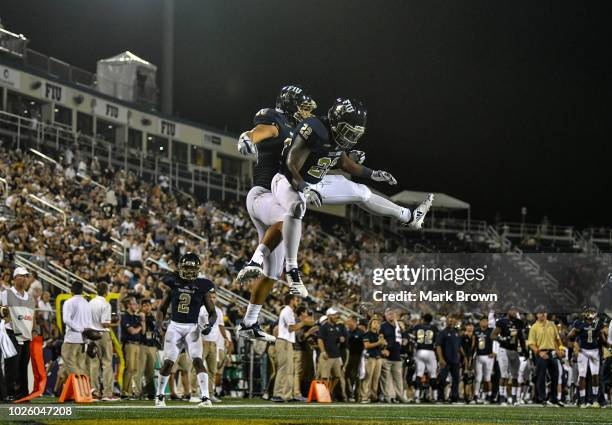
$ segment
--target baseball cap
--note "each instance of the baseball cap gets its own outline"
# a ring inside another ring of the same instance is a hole
[[[13,278],[24,275],[29,275],[29,273],[27,269],[23,267],[16,267],[13,273]]]
[[[326,310],[326,314],[327,316],[332,315],[338,314],[338,311],[333,307],[331,307]]]

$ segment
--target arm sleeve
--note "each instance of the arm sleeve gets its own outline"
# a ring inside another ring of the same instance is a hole
[[[72,311],[72,304],[65,302],[62,308],[62,316],[63,320],[67,327],[69,327],[73,330],[77,332],[81,332],[84,330],[73,320],[72,316],[73,312]]]
[[[499,342],[497,341],[493,341],[492,350],[493,354],[494,352],[497,356],[497,354],[499,351]]]
[[[612,322],[611,320],[609,326],[608,331],[608,335],[607,340],[608,344],[612,345]]]

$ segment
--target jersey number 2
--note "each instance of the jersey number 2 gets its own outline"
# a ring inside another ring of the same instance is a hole
[[[191,301],[191,295],[186,293],[182,293],[179,297],[179,303],[177,309],[179,313],[188,314],[190,308],[189,308]]]

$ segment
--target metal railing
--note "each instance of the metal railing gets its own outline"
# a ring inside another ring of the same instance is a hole
[[[22,148],[23,144],[49,157],[58,157],[68,148],[75,149],[74,154],[85,160],[98,159],[101,169],[106,167],[116,170],[130,171],[144,180],[157,184],[160,176],[166,176],[169,181],[170,190],[188,193],[200,202],[208,199],[223,200],[237,200],[245,197],[250,185],[250,176],[236,176],[217,173],[209,169],[178,161],[174,161],[150,152],[144,152],[131,148],[124,144],[114,143],[90,136],[81,134],[77,135],[71,131],[53,124],[44,124],[35,119],[26,118],[0,110],[0,133],[9,135],[16,140],[16,148]]]
[[[35,271],[38,279],[49,284],[58,288],[64,292],[70,292],[70,285],[69,281],[63,281],[55,275],[42,267],[36,264],[29,260],[28,256],[32,256],[34,254],[26,253],[16,253],[14,257],[14,262],[16,266],[26,267],[25,268],[31,271]]]
[[[45,200],[33,194],[28,194],[28,198],[37,202],[58,213],[62,216],[63,220],[63,225],[66,226],[67,222],[67,216],[65,212],[60,208]]]
[[[29,41],[26,37],[21,34],[13,33],[2,28],[0,28],[0,52],[4,52],[18,57],[23,58],[26,53],[27,45]]]
[[[526,223],[514,222],[502,222],[497,225],[497,230],[502,234],[512,237],[517,237],[532,236],[538,238],[550,240],[562,240],[571,241],[573,238],[574,227],[570,226],[565,226],[545,224]]]
[[[96,290],[95,285],[83,278],[59,265],[55,260],[51,260],[49,263],[50,268],[54,271],[56,275],[63,277],[67,282],[71,282],[75,280],[81,282],[86,290],[95,294]]]

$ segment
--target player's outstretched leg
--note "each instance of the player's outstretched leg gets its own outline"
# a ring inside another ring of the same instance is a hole
[[[434,194],[428,193],[425,200],[418,206],[413,210],[412,214],[412,218],[406,225],[411,228],[417,230],[421,229],[424,220],[426,215],[431,207],[434,199]]]
[[[208,384],[208,374],[203,362],[202,358],[194,358],[193,363],[201,393],[201,397],[200,402],[197,406],[199,408],[207,408],[212,407],[212,403],[210,399]]]
[[[159,375],[158,379],[157,394],[155,398],[155,407],[166,407],[165,400],[165,391],[170,375],[174,363],[172,360],[166,359],[162,365]]]

